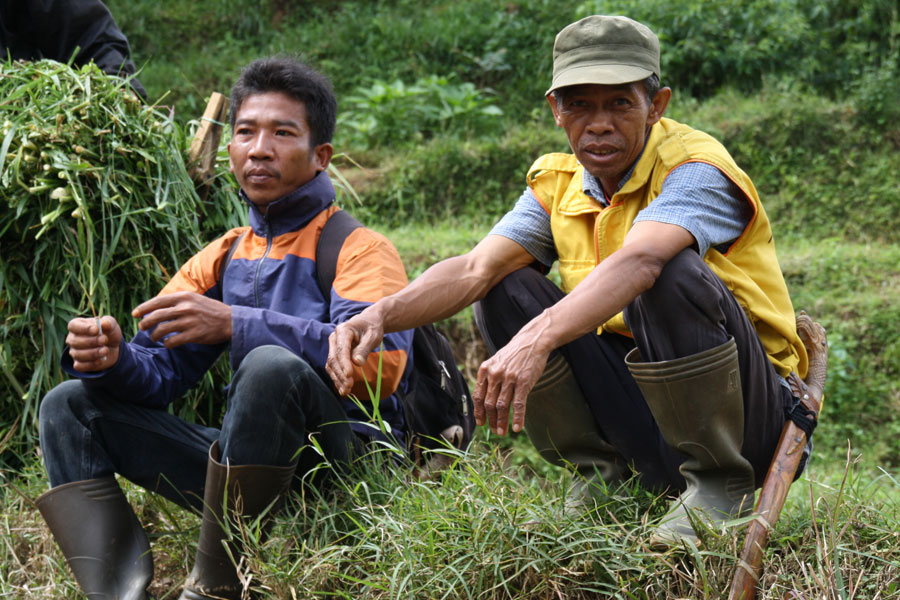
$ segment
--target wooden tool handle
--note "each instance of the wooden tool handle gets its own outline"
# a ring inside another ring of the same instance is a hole
[[[215,175],[215,163],[228,106],[228,101],[225,96],[217,92],[212,92],[199,127],[190,145],[189,152],[188,166],[190,175],[197,185],[207,185]]]
[[[773,459],[761,490],[754,513],[755,519],[749,523],[743,548],[732,583],[728,600],[754,600],[761,571],[763,553],[770,533],[781,512],[807,442],[807,434],[789,419],[784,428]],[[789,379],[794,392],[808,410],[817,416],[821,407],[827,367],[827,341],[824,328],[802,311],[797,319],[797,331],[808,353],[809,363],[806,381],[794,376]]]

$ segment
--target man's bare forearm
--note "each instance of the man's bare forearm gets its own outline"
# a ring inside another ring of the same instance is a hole
[[[368,316],[377,317],[383,325],[385,333],[407,329],[442,320],[457,313],[467,306],[481,299],[501,280],[510,273],[531,263],[534,259],[518,244],[500,236],[488,236],[469,253],[449,258],[433,265],[404,289],[379,301],[364,312]]]
[[[522,331],[531,327],[539,338],[541,346],[552,350],[594,330],[623,310],[641,293],[652,287],[664,266],[673,256],[691,244],[693,239],[687,231],[677,226],[657,223],[639,223],[629,235],[631,242],[605,259],[570,293],[554,305],[548,308]]]
[[[596,329],[621,311],[641,293],[653,285],[662,265],[634,255],[620,254],[609,257],[570,293],[553,306],[549,307],[536,319],[533,327],[542,344],[552,350]]]
[[[408,329],[442,320],[455,314],[483,297],[490,290],[494,283],[492,278],[473,272],[467,255],[450,258],[433,265],[403,290],[382,299],[364,312],[374,313],[381,317],[385,333]]]

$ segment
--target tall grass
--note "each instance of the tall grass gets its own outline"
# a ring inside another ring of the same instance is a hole
[[[249,546],[240,570],[248,588],[263,599],[325,598],[370,599],[447,598],[479,599],[720,598],[726,594],[741,545],[739,521],[705,534],[702,550],[655,552],[647,548],[648,530],[664,512],[665,501],[625,483],[589,511],[569,515],[562,509],[573,474],[558,468],[539,476],[526,463],[509,461],[509,451],[540,461],[521,441],[506,449],[480,439],[452,470],[443,471],[437,480],[422,481],[384,456],[373,454],[348,473],[332,476],[333,491],[293,497],[265,539],[251,521],[235,531]],[[898,597],[900,576],[900,492],[897,480],[885,473],[874,477],[863,459],[849,457],[844,467],[815,464],[792,488],[783,518],[777,524],[766,553],[759,598],[875,599]],[[80,598],[64,562],[33,506],[24,497],[38,494],[37,477],[1,489],[0,596],[20,598]],[[127,493],[148,530],[157,563],[152,592],[159,598],[175,598],[193,559],[199,519],[125,482]]]
[[[57,62],[17,63],[2,61],[0,65],[0,133],[0,245],[4,257],[0,265],[0,304],[4,309],[0,328],[0,399],[0,439],[34,443],[39,397],[62,378],[58,364],[66,336],[66,323],[74,316],[114,315],[128,333],[130,309],[155,293],[186,257],[200,247],[200,203],[183,163],[184,130],[160,108],[141,104],[124,81],[107,76],[92,65],[77,70]],[[0,464],[16,456],[0,446]]]

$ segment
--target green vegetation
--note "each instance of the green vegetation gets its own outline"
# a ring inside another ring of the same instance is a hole
[[[777,237],[780,260],[797,310],[805,309],[828,328],[831,351],[825,404],[811,468],[792,489],[767,551],[760,598],[900,598],[900,482],[900,341],[898,217],[900,213],[900,105],[895,98],[900,65],[900,10],[894,0],[587,1],[563,5],[545,0],[340,1],[226,0],[194,1],[107,0],[132,45],[141,80],[159,106],[139,110],[111,90],[105,100],[144,130],[155,122],[166,135],[140,147],[158,162],[106,149],[110,164],[65,155],[26,165],[27,136],[10,132],[24,121],[52,131],[72,108],[34,95],[77,96],[78,85],[49,84],[50,76],[11,86],[5,65],[0,81],[0,143],[0,214],[3,386],[13,377],[21,390],[2,389],[0,447],[3,453],[0,564],[0,594],[23,598],[78,597],[73,581],[30,502],[46,486],[34,449],[36,397],[56,377],[62,327],[69,315],[91,313],[91,300],[123,319],[200,243],[239,218],[223,160],[218,186],[203,204],[187,187],[179,157],[211,91],[227,92],[243,63],[276,52],[297,53],[330,75],[339,97],[338,169],[360,197],[341,199],[356,215],[395,241],[413,278],[438,259],[470,249],[523,190],[525,170],[539,154],[568,148],[542,99],[549,77],[551,39],[562,26],[593,11],[626,14],[650,24],[661,36],[663,81],[675,91],[668,115],[719,137],[759,187]],[[645,546],[647,528],[663,511],[663,500],[627,486],[595,511],[570,518],[560,511],[572,475],[540,461],[523,435],[499,440],[483,431],[470,453],[437,481],[420,481],[395,465],[376,470],[325,497],[301,497],[280,517],[268,544],[251,544],[248,580],[264,597],[421,598],[721,598],[741,543],[737,522],[721,535],[707,535],[702,552],[653,554]],[[198,519],[130,485],[127,492],[150,531],[157,561],[154,592],[161,595],[179,587],[192,559]],[[107,175],[139,178],[115,204],[94,196],[77,220],[54,185],[31,194],[15,183],[15,173],[29,173],[25,187],[44,188],[43,164],[92,185],[84,160]],[[443,323],[470,378],[484,354],[468,311]],[[214,394],[200,392],[174,408],[182,413],[213,421],[218,413]],[[166,208],[157,212],[160,182],[173,182]],[[37,102],[30,110],[14,108],[26,100]],[[45,139],[50,153],[63,141]],[[212,390],[224,372],[204,382]],[[109,125],[91,121],[94,132]]]
[[[242,211],[231,193],[224,196],[222,182],[216,182],[209,204],[201,202],[186,171],[182,151],[185,146],[185,130],[157,107],[142,105],[122,81],[107,77],[92,65],[77,70],[52,61],[24,64],[0,62],[0,96],[3,100],[0,134],[0,242],[4,251],[0,271],[0,304],[5,312],[0,327],[0,361],[4,375],[0,379],[0,439],[20,441],[29,449],[36,441],[37,414],[40,396],[61,380],[59,365],[68,321],[75,316],[114,314],[128,329],[125,317],[135,305],[155,294],[182,261],[200,248],[204,225],[219,228]],[[18,463],[4,445],[0,445],[0,464]],[[209,380],[202,391],[214,390]]]
[[[400,80],[387,84],[377,80],[369,87],[359,88],[355,94],[344,99],[349,106],[338,123],[345,141],[356,147],[409,147],[419,145],[424,140],[444,132],[478,130],[499,123],[493,118],[502,114],[502,110],[486,101],[472,83],[453,84],[449,78],[432,75],[407,86]]]
[[[420,481],[378,456],[370,458],[377,466],[339,480],[333,494],[296,496],[277,519],[266,544],[259,542],[258,530],[252,522],[233,529],[251,548],[243,569],[248,587],[264,598],[355,598],[378,599],[433,598],[545,600],[558,599],[723,598],[740,549],[740,522],[731,523],[721,534],[706,533],[703,548],[695,553],[651,551],[646,545],[652,520],[664,514],[665,502],[627,483],[583,515],[566,515],[562,509],[571,476],[563,471],[534,474],[545,465],[522,460],[530,455],[520,439],[510,451],[498,447],[493,440],[479,440],[459,466],[433,481]],[[789,598],[897,598],[900,575],[900,546],[897,541],[899,482],[888,475],[859,475],[854,464],[817,467],[794,484],[765,556],[766,567],[758,598],[765,600]],[[80,598],[70,573],[38,514],[26,499],[43,491],[37,465],[22,478],[0,490],[4,514],[0,526],[5,542],[0,548],[0,589],[13,598]],[[174,599],[194,557],[199,518],[123,481],[128,496],[148,531],[154,553],[156,573],[151,591],[159,598]]]

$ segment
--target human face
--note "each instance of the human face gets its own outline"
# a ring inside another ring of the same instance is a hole
[[[575,156],[588,172],[600,181],[606,193],[611,196],[615,192],[622,177],[640,155],[650,128],[661,118],[671,93],[670,88],[662,88],[652,102],[647,99],[643,83],[637,82],[621,85],[585,84],[566,88],[562,101],[558,104],[554,95],[548,97],[557,125],[564,128]]]
[[[249,96],[244,99],[236,115],[232,139],[228,146],[230,168],[244,192],[255,205],[263,207],[295,190],[315,177],[318,172],[328,167],[333,151],[331,144],[322,144],[311,148],[311,134],[307,122],[305,104],[281,92],[268,92]]]

